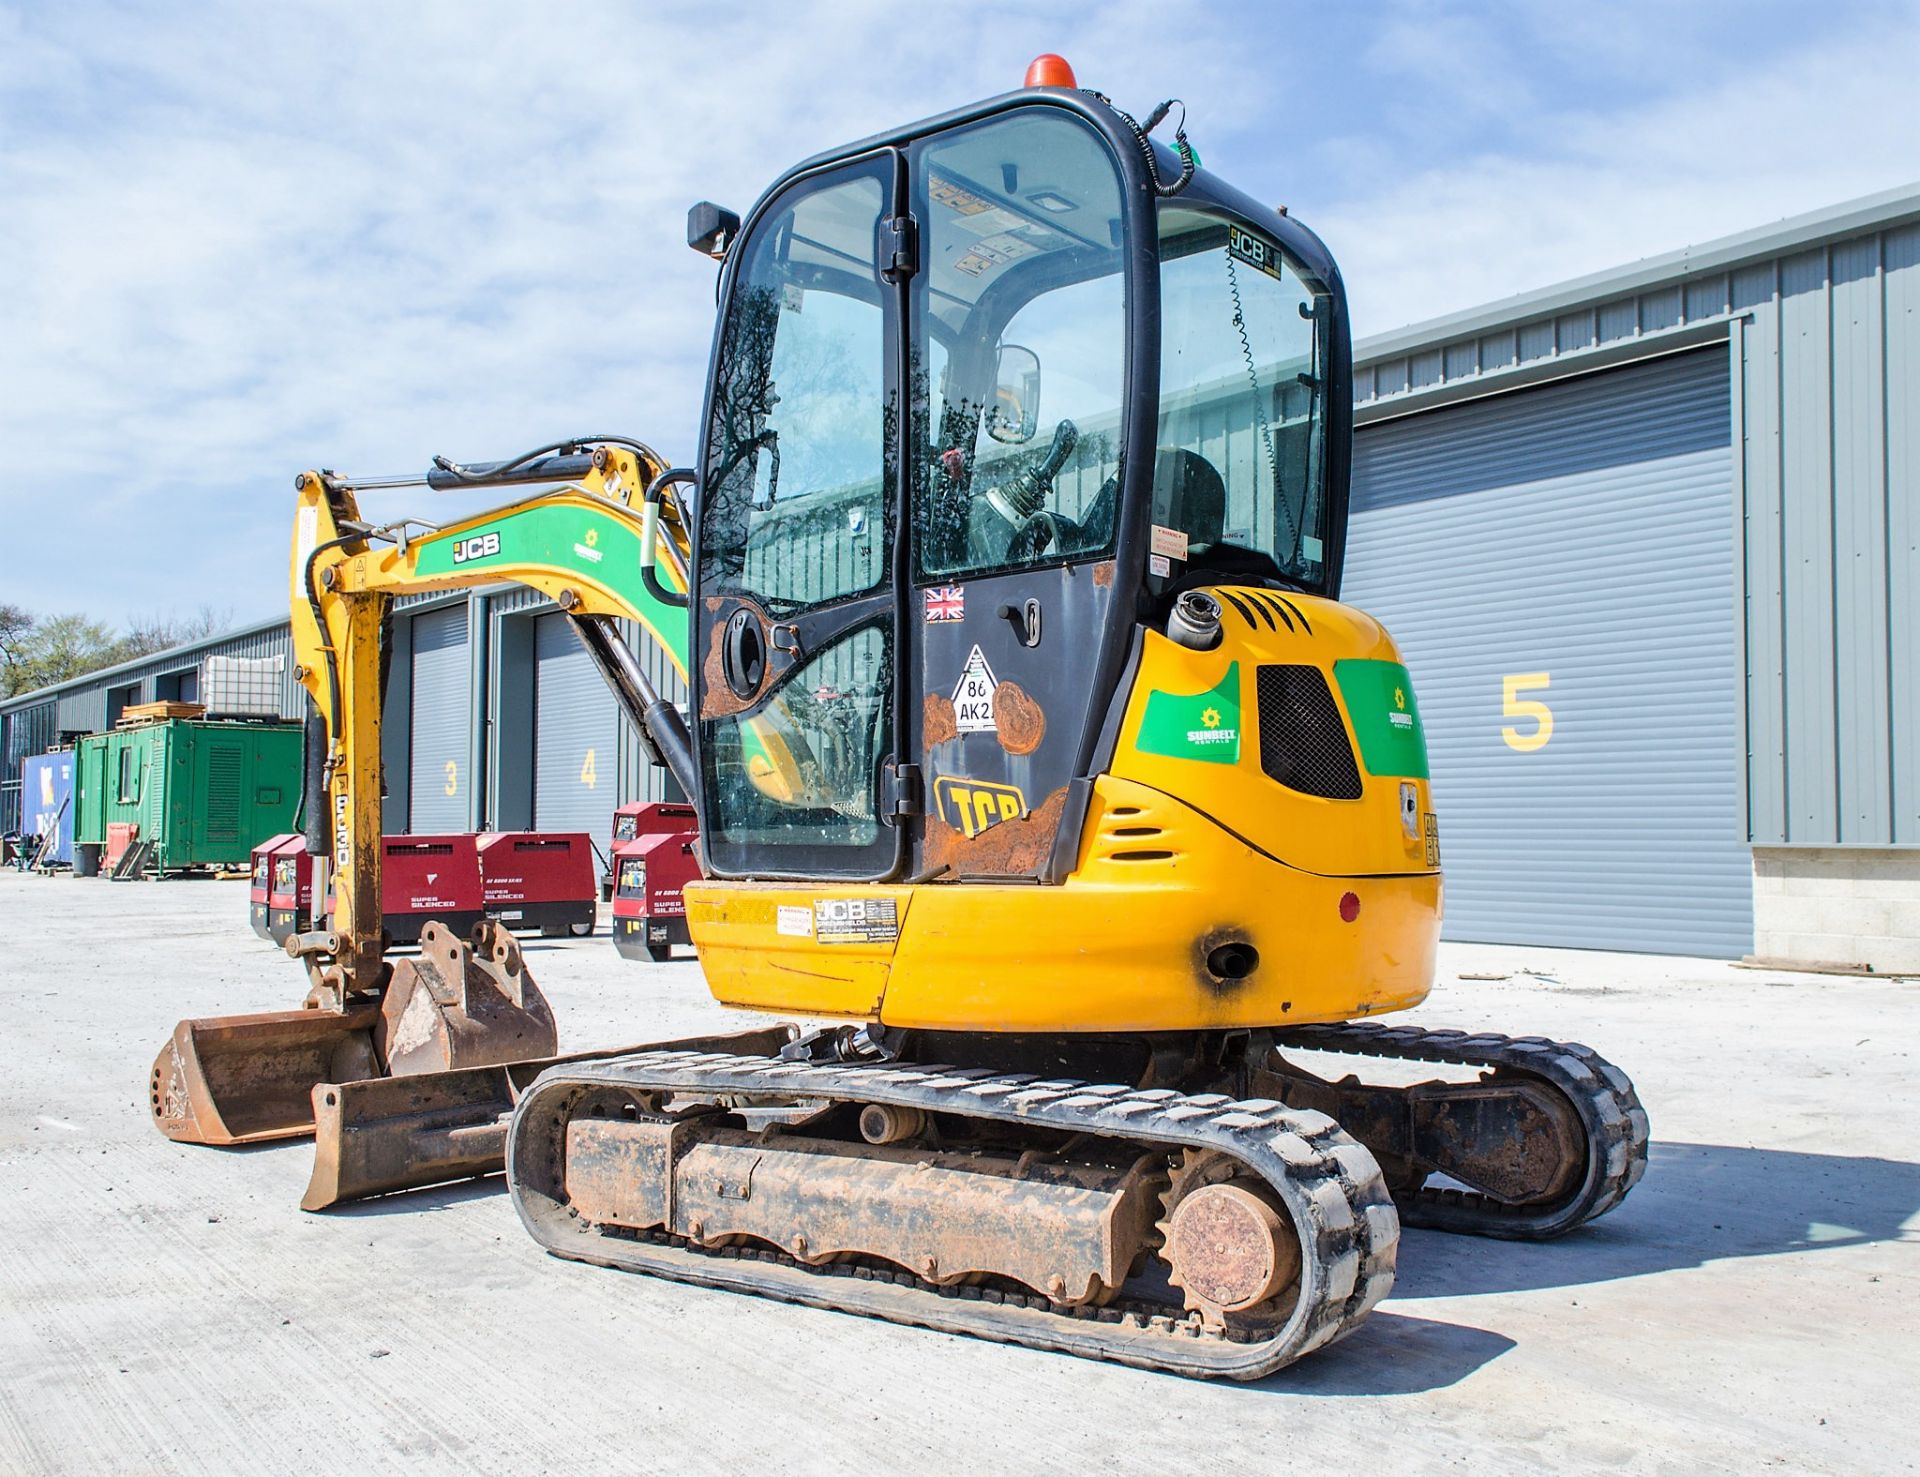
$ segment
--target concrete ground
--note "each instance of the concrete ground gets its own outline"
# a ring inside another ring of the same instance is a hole
[[[247,931],[243,882],[80,883],[0,873],[0,974],[6,1009],[0,1076],[0,1470],[30,1472],[391,1470],[716,1472],[1452,1470],[1893,1472],[1913,1469],[1912,1404],[1920,1379],[1920,1098],[1915,1092],[1920,983],[1758,973],[1711,961],[1451,946],[1422,1022],[1585,1040],[1633,1073],[1656,1139],[1646,1180],[1615,1213],[1556,1245],[1522,1246],[1409,1231],[1393,1297],[1346,1342],[1254,1386],[1192,1382],[604,1271],[538,1254],[494,1181],[393,1198],[320,1216],[298,1211],[311,1151],[302,1143],[227,1151],[172,1145],[149,1126],[145,1075],[177,1017],[291,1007],[303,992],[298,970]],[[681,1034],[722,1020],[690,963],[657,968],[619,961],[605,937],[528,947],[562,1024],[562,1049]]]

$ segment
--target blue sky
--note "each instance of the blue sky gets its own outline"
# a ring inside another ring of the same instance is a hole
[[[1362,336],[1920,178],[1920,4],[1740,4],[1046,3],[685,5],[595,4],[0,3],[0,600],[117,620],[216,605],[247,621],[282,611],[293,474],[316,463],[363,475],[420,469],[435,452],[478,461],[573,433],[634,433],[678,460],[690,456],[713,311],[713,268],[683,246],[684,207],[704,195],[743,209],[784,166],[834,144],[1017,85],[1032,54],[1054,49],[1136,115],[1179,95],[1208,165],[1319,229],[1343,264]],[[447,517],[453,506],[424,491],[392,495],[369,511]]]

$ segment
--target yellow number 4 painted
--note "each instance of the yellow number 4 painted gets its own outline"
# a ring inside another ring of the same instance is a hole
[[[597,783],[596,754],[595,749],[589,748],[586,752],[580,775],[581,783],[589,788],[595,788]]]
[[[458,768],[457,761],[449,759],[445,765],[445,774],[444,795],[451,797],[458,793]]]
[[[1502,733],[1505,743],[1517,752],[1534,752],[1544,747],[1552,736],[1554,724],[1553,713],[1545,702],[1520,696],[1527,689],[1547,689],[1550,684],[1550,676],[1546,671],[1503,676],[1503,717],[1533,719],[1534,729],[1524,732],[1512,726],[1503,726]]]

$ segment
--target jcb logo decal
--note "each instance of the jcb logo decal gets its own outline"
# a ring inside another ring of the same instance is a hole
[[[453,563],[462,564],[497,555],[501,548],[500,534],[496,531],[489,531],[458,540],[453,547]]]
[[[970,839],[1002,821],[1017,819],[1028,813],[1024,793],[1015,786],[942,776],[935,783],[936,804],[941,819]]]

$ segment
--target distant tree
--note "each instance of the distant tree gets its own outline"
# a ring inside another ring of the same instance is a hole
[[[152,615],[134,618],[121,640],[121,655],[114,660],[130,660],[220,633],[232,627],[234,617],[231,607],[221,608],[203,604],[191,614],[170,613],[164,616]]]
[[[24,608],[0,601],[0,696],[11,696],[26,689],[20,672],[27,658],[27,647],[36,625],[34,616]]]
[[[232,609],[203,605],[190,614],[172,613],[135,618],[124,632],[117,633],[103,623],[78,614],[41,618],[18,606],[0,602],[0,698],[24,693],[225,631],[233,625]]]
[[[16,693],[58,683],[113,664],[122,659],[122,638],[102,623],[74,613],[37,621],[24,644],[25,658],[16,672]]]

